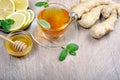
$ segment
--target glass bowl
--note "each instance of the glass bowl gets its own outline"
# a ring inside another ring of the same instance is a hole
[[[28,54],[32,49],[33,43],[32,38],[30,33],[26,31],[15,31],[17,32],[12,32],[7,35],[7,38],[11,39],[13,41],[18,40],[23,42],[26,43],[27,47],[25,50],[21,51],[20,52],[15,49],[14,50],[13,44],[9,42],[6,40],[4,40],[4,44],[5,48],[8,52],[10,55],[18,57],[24,56]]]

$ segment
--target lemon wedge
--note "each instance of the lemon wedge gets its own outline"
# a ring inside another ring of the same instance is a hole
[[[15,8],[15,6],[13,0],[0,0],[0,18],[4,19],[5,17],[6,19],[6,15],[7,16],[14,12]]]
[[[21,29],[24,24],[26,20],[26,18],[25,14],[21,13],[13,12],[15,13],[13,13],[6,17],[8,19],[12,19],[16,22],[12,25],[11,24],[11,29],[10,27],[9,31],[16,31],[20,29]]]
[[[27,9],[29,4],[28,1],[29,0],[13,0],[15,5],[15,10],[23,10]]]

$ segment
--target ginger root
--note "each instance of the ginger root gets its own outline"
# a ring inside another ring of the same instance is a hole
[[[118,14],[120,17],[120,8],[118,8]]]
[[[80,3],[85,2],[89,0],[81,0],[79,1]]]
[[[79,18],[81,18],[82,14],[89,11],[94,7],[101,5],[109,4],[111,1],[112,0],[88,0],[88,1],[81,3],[78,4],[72,7],[71,11],[77,13]]]
[[[114,26],[117,19],[117,11],[115,10],[113,10],[109,18],[104,21],[101,23],[99,23],[95,25],[90,29],[90,33],[92,36],[92,37],[96,38],[100,38],[104,36],[106,34],[114,30]]]
[[[117,3],[112,1],[113,0],[80,0],[80,3],[76,5],[71,8],[71,11],[77,14],[78,16],[78,22],[82,27],[87,28],[91,28],[90,31],[91,36],[97,39],[101,38],[108,33],[114,30],[115,22],[117,21],[117,17],[120,16],[120,4]],[[104,15],[102,16],[106,18],[107,19],[103,21],[103,22],[95,24],[98,19],[100,18],[100,14]]]
[[[83,2],[90,1],[88,0],[80,0],[79,2],[81,3]],[[91,1],[96,1],[94,0],[90,0]]]
[[[101,6],[96,7],[91,10],[91,11],[86,13],[82,15],[81,20],[78,21],[81,26],[85,28],[89,28],[93,26],[91,25],[94,25],[99,18],[101,13],[101,11],[105,5],[101,5]]]
[[[117,9],[117,12],[120,17],[120,4],[113,2],[112,1],[109,5],[103,8],[102,12],[101,12],[104,18],[108,18],[110,15],[112,11],[113,10]]]

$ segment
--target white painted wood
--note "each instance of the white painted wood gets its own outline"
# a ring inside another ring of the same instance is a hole
[[[80,48],[78,52],[77,56],[73,57],[74,56],[67,56],[66,60],[62,62],[60,62],[58,61],[59,53],[61,49],[59,48],[53,49],[49,48],[45,48],[40,46],[35,45],[33,49],[30,54],[24,57],[20,58],[13,57],[9,55],[8,54],[6,50],[4,49],[3,45],[3,41],[4,40],[0,39],[0,80],[120,80],[120,34],[120,19],[119,19],[116,24],[115,30],[108,35],[107,35],[103,38],[99,40],[96,40],[91,37],[89,33],[89,30],[81,28],[80,26],[79,30],[79,34],[77,40],[76,39],[75,43],[79,44]],[[69,8],[73,5],[79,2],[79,0],[50,0],[50,2],[57,2],[63,4],[64,4]],[[34,10],[36,13],[40,10],[33,5],[38,1],[42,1],[40,0],[29,0],[30,6],[30,8]],[[36,21],[35,20],[31,26],[29,31],[31,31],[32,27],[34,27],[36,23]],[[1,31],[0,34],[7,35],[3,33]],[[119,0],[115,0],[118,2],[120,2]]]

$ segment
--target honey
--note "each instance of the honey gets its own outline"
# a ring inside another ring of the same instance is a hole
[[[58,37],[65,32],[66,28],[66,26],[70,20],[69,12],[66,10],[62,8],[54,7],[49,7],[45,9],[38,14],[38,20],[43,19],[50,23],[51,27],[49,30],[47,30],[43,28],[42,28],[40,24],[37,24],[41,27],[40,28],[47,37],[52,38],[57,38]]]
[[[29,36],[21,34],[17,35],[15,35],[10,37],[9,39],[13,41],[17,41],[15,40],[21,41],[27,45],[27,49],[26,47],[25,51],[22,51],[20,52],[14,48],[13,44],[7,41],[5,41],[5,46],[7,50],[11,55],[19,57],[27,55],[31,50],[32,48],[32,44],[33,46],[32,40]]]

